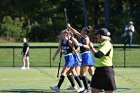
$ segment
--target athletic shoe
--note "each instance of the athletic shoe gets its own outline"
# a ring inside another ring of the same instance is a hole
[[[101,92],[103,92],[103,89],[98,90]]]
[[[88,88],[90,88],[90,83],[88,83]]]
[[[60,92],[60,88],[59,90],[58,86],[53,86],[55,87],[50,87],[51,89],[57,92]]]
[[[72,87],[71,85],[68,89],[67,87],[67,90],[76,90],[77,91],[78,90],[77,86]]]
[[[91,90],[90,89],[86,89],[80,92],[78,93],[91,93]]]
[[[27,68],[23,66],[23,67],[20,68],[24,70]]]
[[[27,67],[28,71],[30,68],[31,67]]]
[[[77,92],[80,92],[84,90],[86,88],[82,87],[80,88],[79,88]]]

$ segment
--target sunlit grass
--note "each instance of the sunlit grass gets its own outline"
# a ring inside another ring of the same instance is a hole
[[[1,67],[0,70],[0,85],[1,83],[0,89],[0,93],[56,93],[50,89],[50,86],[54,86],[57,85],[59,78],[56,77],[57,73],[57,68],[51,67],[53,68],[48,68],[42,67],[44,68],[36,67],[31,67],[31,69],[29,70],[22,70],[18,67],[14,68],[8,67]],[[140,92],[140,76],[139,72],[140,68],[115,68],[115,76],[117,88],[116,93],[138,93],[139,90]],[[74,91],[65,90],[70,86],[70,83],[66,77],[65,80],[61,87],[61,93],[77,93]],[[90,78],[90,77],[87,73],[88,78]],[[77,83],[76,84],[77,86]]]

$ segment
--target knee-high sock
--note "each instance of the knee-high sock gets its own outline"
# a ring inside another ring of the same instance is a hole
[[[91,80],[86,77],[88,76],[85,76],[89,84],[90,82],[91,84]],[[80,74],[79,76],[80,80],[82,80],[82,76]]]
[[[86,77],[87,80],[90,85],[91,81],[91,80]]]
[[[81,86],[82,88],[82,84],[80,80],[79,76],[76,76],[74,77],[80,88]]]
[[[68,78],[70,82],[72,87],[76,86],[75,85],[75,84],[74,80],[73,75],[70,75],[66,77]]]
[[[79,76],[80,80],[82,80],[82,76],[80,74]]]
[[[82,76],[82,79],[85,89],[88,89],[88,80],[87,82],[86,76]]]
[[[65,78],[65,76],[61,75],[57,86],[60,88]]]

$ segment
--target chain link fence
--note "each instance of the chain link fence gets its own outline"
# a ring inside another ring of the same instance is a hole
[[[59,54],[53,62],[51,59],[51,58],[55,52],[57,48],[57,46],[30,46],[30,54],[29,52],[30,60],[30,66],[33,67],[54,67],[58,66],[59,58]],[[114,51],[113,62],[114,66],[119,67],[140,67],[140,61],[139,63],[140,57],[139,58],[140,53],[140,46],[133,46],[129,47],[119,46],[114,46]],[[0,54],[1,52],[0,61],[0,66],[3,67],[17,67],[22,66],[22,54],[21,56],[22,47],[20,46],[0,46]],[[63,66],[65,62],[64,63],[64,59],[62,59],[61,67],[62,66]],[[97,62],[97,60],[95,57],[95,61]],[[94,47],[97,48],[97,46]]]

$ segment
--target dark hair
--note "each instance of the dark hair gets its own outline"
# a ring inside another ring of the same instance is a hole
[[[89,33],[94,29],[90,26],[85,26],[87,27],[84,27],[87,32],[88,33]]]

